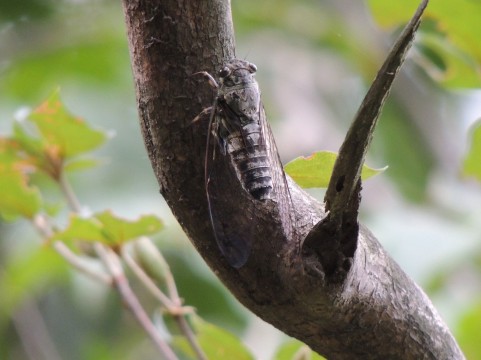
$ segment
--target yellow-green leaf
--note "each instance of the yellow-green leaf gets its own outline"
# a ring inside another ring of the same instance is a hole
[[[282,344],[277,351],[273,359],[274,360],[325,360],[325,358],[311,350],[308,346],[298,340],[292,339]]]
[[[115,242],[123,242],[141,236],[145,236],[154,234],[161,230],[163,226],[161,220],[154,215],[145,215],[134,221],[127,220],[116,216],[109,211],[105,211],[94,216],[103,224],[104,228],[108,233],[108,237],[115,240]]]
[[[461,1],[431,1],[426,9],[424,17],[424,24],[433,23],[432,29],[440,36],[437,46],[440,55],[447,66],[446,72],[443,76],[434,78],[448,86],[467,87],[479,87],[481,83],[480,71],[481,53],[481,45],[479,40],[481,36],[481,23],[478,18],[481,13],[481,1],[459,0]],[[368,4],[375,19],[382,27],[392,27],[407,23],[421,1],[415,0],[394,1],[376,0],[369,0]],[[419,38],[419,41],[424,42],[424,36]],[[443,43],[444,50],[438,47]]]
[[[15,307],[22,303],[23,298],[27,296],[31,297],[38,293],[46,290],[49,285],[65,277],[68,266],[67,262],[55,252],[52,248],[43,247],[36,249],[29,253],[22,252],[18,257],[11,259],[4,267],[0,273],[0,289],[2,289],[2,296],[0,296],[0,323],[5,320],[4,316],[8,316]]]
[[[59,92],[55,91],[50,97],[29,115],[29,120],[36,124],[45,143],[50,149],[49,153],[58,155],[62,159],[64,159],[90,151],[103,144],[106,139],[106,134],[89,126],[84,120],[69,113],[61,101],[59,96]]]
[[[0,187],[1,191],[0,202],[0,213],[5,220],[14,220],[20,216],[31,218],[40,210],[41,204],[41,197],[37,188],[29,186],[26,181],[24,175],[19,172],[13,172],[5,173],[0,170]]]
[[[254,358],[240,340],[240,339],[228,332],[210,323],[206,322],[196,315],[191,316],[191,317],[197,339],[208,360],[222,360],[226,359],[241,360],[253,360]],[[178,336],[173,339],[174,345],[187,355],[191,356],[193,358],[195,355],[184,337]]]
[[[87,158],[81,158],[79,159],[74,159],[70,161],[67,162],[64,167],[64,170],[68,172],[83,170],[97,166],[101,163],[101,161],[97,159]]]
[[[92,242],[96,241],[104,243],[110,246],[114,246],[135,238],[154,234],[162,229],[162,223],[160,219],[153,215],[141,216],[138,220],[130,221],[116,216],[109,211],[105,211],[87,218],[72,214],[69,226],[64,230],[54,235],[53,239],[65,241],[79,240]]]
[[[481,118],[473,126],[471,132],[471,142],[469,150],[464,160],[463,169],[463,175],[475,177],[479,181],[481,181]]]
[[[479,340],[479,332],[481,320],[481,301],[479,300],[464,313],[459,322],[456,337],[467,359],[481,359],[481,343]]]
[[[300,186],[304,188],[324,188],[328,186],[335,162],[337,158],[337,153],[326,151],[321,152],[317,152],[308,157],[301,157],[297,158],[285,165],[284,169],[293,179]],[[361,176],[363,180],[367,179],[384,171],[387,167],[376,169],[364,165],[362,169]]]
[[[17,150],[18,144],[14,141],[4,138],[0,138],[0,214],[4,219],[13,220],[20,216],[31,218],[38,212],[41,206],[41,197],[37,188],[29,185],[26,173],[29,168],[29,164],[17,156]]]

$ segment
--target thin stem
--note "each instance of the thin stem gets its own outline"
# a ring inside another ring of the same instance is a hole
[[[100,271],[94,269],[87,264],[83,258],[78,256],[69,249],[63,242],[59,241],[55,241],[53,244],[54,249],[70,264],[75,268],[91,278],[98,281],[110,286],[112,285],[113,281],[112,277]]]
[[[28,358],[32,360],[42,359],[57,360],[62,360],[50,336],[44,320],[40,312],[35,303],[32,299],[27,299],[18,310],[13,313],[12,317],[13,323]]]
[[[62,191],[66,198],[68,203],[71,210],[77,213],[81,213],[81,205],[70,184],[67,180],[63,172],[59,179],[59,184]]]
[[[169,291],[171,298],[167,297],[142,268],[138,264],[129,253],[125,245],[122,250],[122,257],[126,263],[141,282],[154,297],[156,297],[172,316],[176,322],[179,328],[186,338],[199,360],[207,360],[207,358],[199,344],[193,331],[185,318],[186,311],[184,307],[182,307],[182,302],[178,295],[177,289],[173,280],[173,276],[169,268],[166,275],[170,279],[166,282],[172,281]]]
[[[122,249],[122,257],[134,274],[144,285],[147,289],[154,297],[158,299],[161,304],[170,311],[172,309],[176,306],[167,295],[164,294],[160,288],[158,288],[154,281],[147,275],[128,252],[125,246]]]
[[[114,282],[121,296],[139,323],[146,331],[162,355],[167,360],[178,360],[176,355],[166,342],[162,339],[154,325],[140,303],[137,297],[130,287],[121,265],[119,258],[112,250],[105,247],[99,243],[95,243],[94,247],[97,253],[111,274]]]
[[[199,360],[206,360],[208,359],[199,344],[195,335],[186,319],[184,314],[180,314],[178,315],[173,315],[175,320],[177,323],[180,329],[183,333],[187,339],[190,345],[194,351],[196,355]]]
[[[97,281],[99,281],[108,285],[112,285],[112,278],[103,272],[94,269],[86,263],[85,259],[84,259],[73,252],[61,241],[54,241],[53,246],[54,250],[68,262],[72,266],[84,274]],[[32,222],[36,230],[46,239],[50,238],[53,234],[49,220],[43,215],[36,215]]]

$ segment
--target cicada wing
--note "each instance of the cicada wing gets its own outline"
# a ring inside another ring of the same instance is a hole
[[[264,139],[272,171],[272,180],[277,203],[278,204],[279,212],[286,236],[290,238],[294,230],[295,224],[294,207],[286,175],[283,169],[283,167],[271,129],[266,117],[265,111],[262,102],[259,107],[259,116],[262,133],[262,138]]]
[[[208,140],[206,149],[205,164],[205,188],[207,197],[209,216],[216,242],[221,252],[231,266],[235,268],[240,268],[246,263],[249,257],[251,249],[251,235],[239,232],[239,228],[246,228],[239,224],[239,208],[233,202],[233,196],[226,194],[224,189],[225,181],[229,181],[233,183],[237,183],[237,179],[229,159],[229,154],[225,152],[226,130],[223,126],[222,116],[218,112],[214,112],[210,122]],[[221,152],[216,152],[216,146],[219,145]],[[211,142],[211,133],[216,140]],[[213,107],[213,111],[216,111],[216,107]]]

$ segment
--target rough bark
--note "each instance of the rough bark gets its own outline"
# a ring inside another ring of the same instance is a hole
[[[204,158],[207,124],[192,125],[191,121],[206,107],[212,103],[212,91],[203,79],[191,77],[194,72],[205,71],[215,74],[225,61],[234,57],[234,41],[229,2],[224,0],[195,1],[161,0],[123,0],[141,127],[148,153],[163,196],[193,244],[211,268],[241,303],[262,318],[286,333],[299,339],[329,359],[461,359],[463,355],[449,331],[422,290],[400,269],[366,228],[360,226],[357,245],[347,272],[340,283],[328,281],[317,257],[304,255],[300,250],[302,241],[315,224],[325,217],[324,206],[289,182],[295,228],[293,234],[283,230],[279,208],[273,203],[255,207],[255,233],[252,232],[252,214],[246,212],[252,201],[228,174],[217,193],[233,199],[224,214],[240,232],[252,235],[253,246],[251,255],[246,265],[237,270],[227,264],[215,243],[210,224],[204,186]],[[274,169],[277,175],[282,171],[281,167]]]

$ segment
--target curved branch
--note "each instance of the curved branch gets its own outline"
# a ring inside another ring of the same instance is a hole
[[[245,266],[237,270],[228,265],[216,245],[210,224],[204,186],[204,157],[207,132],[206,122],[199,122],[199,126],[190,126],[192,120],[205,108],[212,104],[211,88],[204,82],[190,77],[194,72],[205,71],[212,73],[226,61],[234,57],[234,42],[229,2],[224,0],[198,1],[156,0],[124,0],[124,6],[141,127],[148,153],[163,196],[192,242],[208,264],[241,303],[265,320],[286,333],[303,341],[316,351],[332,359],[463,359],[462,354],[452,336],[425,295],[386,253],[368,230],[360,226],[357,242],[341,282],[333,283],[326,281],[326,273],[317,257],[299,252],[301,241],[318,221],[325,217],[324,207],[289,181],[292,204],[291,210],[296,226],[293,233],[284,231],[281,219],[282,211],[273,206],[258,206],[254,215],[245,211],[251,200],[227,173],[215,195],[232,197],[225,214],[240,233],[252,235],[252,253]],[[282,178],[282,169],[277,165],[273,178]],[[254,234],[252,222],[253,215],[256,221]]]

